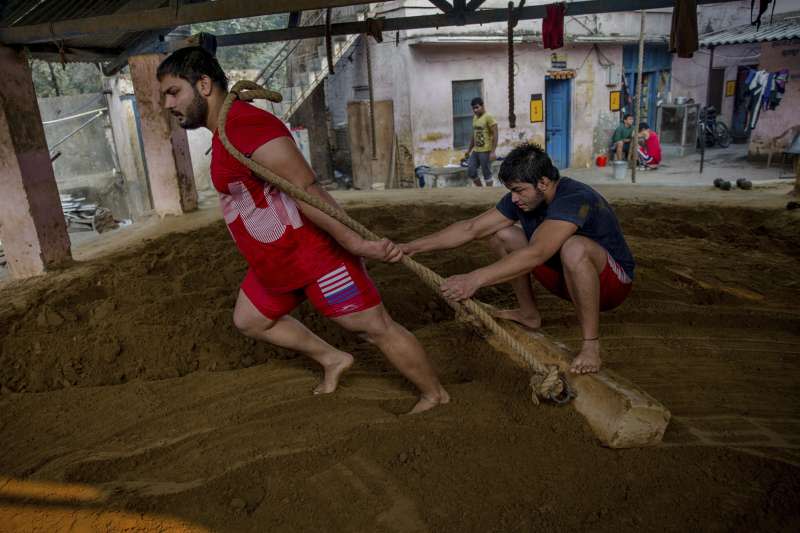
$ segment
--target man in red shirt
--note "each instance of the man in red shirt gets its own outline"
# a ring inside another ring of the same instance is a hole
[[[639,140],[641,144],[638,149],[639,164],[644,170],[656,169],[661,161],[661,148],[659,139],[657,133],[651,130],[646,122],[639,123]]]
[[[205,126],[213,133],[211,171],[212,182],[219,194],[224,218],[234,240],[250,267],[240,288],[233,318],[236,327],[248,336],[303,353],[322,365],[325,377],[313,393],[323,394],[335,391],[341,376],[353,363],[353,357],[326,343],[288,313],[307,297],[321,313],[347,330],[359,333],[376,345],[399,371],[419,388],[421,397],[410,413],[424,411],[450,401],[418,340],[389,316],[363,264],[363,258],[389,262],[399,261],[403,255],[400,248],[387,239],[367,241],[339,222],[311,206],[295,201],[266,182],[232,157],[223,146],[217,132],[219,112],[227,95],[227,78],[215,58],[200,47],[188,47],[175,52],[160,64],[157,73],[164,100],[163,104],[187,130]],[[337,207],[335,200],[317,183],[315,175],[297,147],[290,133],[277,117],[252,105],[236,100],[230,109],[225,129],[232,144],[249,158],[308,192]]]

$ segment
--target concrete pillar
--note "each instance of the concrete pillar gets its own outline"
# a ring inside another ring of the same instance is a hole
[[[17,279],[42,274],[48,267],[71,260],[69,239],[34,89],[30,68],[24,54],[0,45],[0,118],[0,234],[11,275]]]
[[[119,168],[123,175],[126,189],[128,206],[133,219],[137,220],[152,210],[150,195],[146,172],[141,166],[137,155],[140,149],[135,125],[129,120],[130,108],[122,102],[120,88],[120,79],[118,75],[103,79],[104,92],[106,95],[116,157]]]
[[[131,57],[129,62],[141,125],[147,167],[154,209],[160,215],[178,215],[197,209],[197,193],[194,181],[187,135],[168,111],[163,109],[156,71],[159,64],[165,56],[158,54],[145,54]]]

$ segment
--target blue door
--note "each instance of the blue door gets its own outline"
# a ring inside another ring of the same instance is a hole
[[[547,78],[545,90],[546,151],[557,168],[562,169],[568,168],[570,151],[571,95],[570,79],[560,80]]]

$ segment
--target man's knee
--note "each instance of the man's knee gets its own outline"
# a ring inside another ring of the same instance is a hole
[[[270,329],[276,323],[260,314],[255,314],[251,311],[242,308],[237,306],[233,314],[233,322],[236,328],[244,335],[250,337],[254,337],[261,333]]]
[[[372,344],[380,345],[385,339],[391,335],[396,324],[390,316],[384,312],[380,317],[370,322],[366,328],[359,333],[361,337]]]
[[[566,241],[562,246],[559,253],[561,262],[565,269],[573,270],[577,268],[589,258],[587,242],[585,238],[574,236]]]
[[[520,244],[521,235],[519,234],[521,230],[514,226],[503,228],[496,232],[489,238],[488,242],[491,249],[497,252],[510,252],[519,248]],[[521,244],[524,245],[524,241]]]

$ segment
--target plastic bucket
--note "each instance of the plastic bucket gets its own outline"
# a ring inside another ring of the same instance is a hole
[[[613,163],[613,171],[614,171],[613,175],[614,179],[619,180],[623,180],[626,178],[626,174],[628,165],[628,162],[624,160],[615,160]]]
[[[599,167],[605,167],[608,161],[607,157],[605,155],[601,155],[596,157],[596,165]]]

